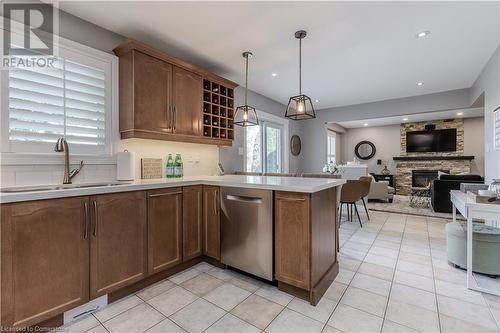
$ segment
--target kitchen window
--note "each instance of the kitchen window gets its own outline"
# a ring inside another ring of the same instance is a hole
[[[113,115],[116,102],[117,78],[117,58],[110,54],[70,41],[60,38],[58,60],[53,68],[19,69],[3,71],[2,78],[2,104],[2,157],[11,157],[22,154],[26,156],[54,154],[54,146],[58,138],[63,137],[69,142],[71,155],[83,155],[97,157],[110,157],[112,152]]]
[[[259,126],[250,126],[245,128],[245,170],[248,172],[259,172],[276,173],[287,172],[288,166],[284,155],[285,149],[285,132],[288,128],[288,123],[285,119],[284,122],[279,119],[268,120],[264,119],[263,113],[258,113],[259,122]]]
[[[335,131],[327,130],[327,163],[331,162],[336,163],[336,135]]]

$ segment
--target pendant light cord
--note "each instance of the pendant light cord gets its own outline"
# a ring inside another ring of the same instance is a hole
[[[300,38],[299,41],[299,95],[302,95],[302,90],[301,92],[302,87],[301,80],[301,50],[302,38]]]
[[[245,58],[246,58],[246,72],[245,89],[245,106],[247,106],[247,101],[248,85],[248,59],[249,55],[247,54]]]

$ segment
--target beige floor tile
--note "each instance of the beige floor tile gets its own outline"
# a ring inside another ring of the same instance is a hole
[[[231,313],[242,319],[247,322],[261,329],[265,329],[276,317],[283,309],[283,306],[277,304],[257,295],[251,295],[245,300],[233,309]]]
[[[294,311],[288,309],[284,309],[271,323],[266,329],[266,332],[273,333],[319,333],[322,331],[324,324],[303,315]]]
[[[259,289],[263,284],[262,282],[247,276],[240,274],[238,274],[228,282],[238,287],[246,290],[252,293]]]
[[[461,285],[443,281],[439,280],[436,280],[436,293],[442,295],[462,300],[468,302],[484,306],[487,306],[487,304],[483,297],[481,293],[476,291],[470,290],[466,287],[466,284]]]
[[[94,313],[94,315],[100,322],[104,322],[123,312],[140,304],[144,301],[135,295],[131,295],[131,296],[121,299],[108,305],[98,312]]]
[[[200,262],[202,263],[196,264],[196,265],[191,268],[193,268],[202,272],[205,272],[210,270],[216,267],[210,264],[205,262]]]
[[[390,299],[399,302],[409,304],[426,309],[432,311],[437,311],[436,298],[435,294],[430,292],[400,284],[394,282],[391,292]]]
[[[205,299],[227,311],[231,310],[237,305],[246,299],[251,293],[243,289],[228,283],[225,283],[210,292],[204,296]]]
[[[171,315],[182,308],[196,300],[198,297],[194,294],[180,287],[174,287],[168,291],[153,298],[147,301],[151,305],[162,313],[167,316]]]
[[[345,284],[349,284],[354,276],[355,274],[355,272],[341,268],[340,270],[339,268],[339,272],[334,281]]]
[[[441,332],[444,333],[472,333],[499,332],[493,329],[475,325],[468,322],[444,315],[440,314]]]
[[[364,264],[363,262],[358,270],[358,273],[361,273],[372,276],[382,279],[390,281],[392,281],[393,276],[394,272],[394,269],[383,266],[378,265],[376,264],[368,263],[364,262]]]
[[[466,272],[461,270],[462,269],[454,268],[448,265],[448,267],[446,268],[434,268],[435,279],[458,284],[465,285],[466,283]]]
[[[431,278],[433,278],[433,270],[431,265],[425,265],[409,262],[402,260],[398,260],[398,264],[397,265],[396,270],[424,276]]]
[[[420,289],[431,292],[435,292],[434,284],[434,280],[430,278],[423,276],[405,272],[401,271],[396,271],[394,279],[394,282],[412,287]]]
[[[174,283],[169,280],[163,280],[140,291],[136,293],[136,295],[145,301],[150,299],[176,286]]]
[[[328,298],[336,302],[338,302],[341,298],[348,286],[348,285],[334,281],[327,290],[324,295],[324,297]]]
[[[167,318],[162,321],[149,329],[144,333],[185,333],[186,331],[181,328],[176,324],[174,322]]]
[[[492,329],[497,329],[497,326],[488,308],[474,304],[447,297],[440,295],[437,296],[440,315],[442,314],[465,321],[475,325],[481,326]]]
[[[400,246],[400,243],[398,242],[383,239],[379,239],[377,238],[373,244],[373,246],[381,247],[395,250],[399,250]]]
[[[326,323],[334,309],[337,304],[338,303],[327,298],[323,297],[318,303],[317,305],[313,306],[308,302],[304,300],[298,298],[294,298],[286,307],[290,309],[300,313],[318,321],[324,323]]]
[[[141,333],[157,324],[165,318],[162,314],[151,307],[150,305],[144,303],[126,311],[104,323],[105,328],[112,333],[121,333],[125,332],[130,333]]]
[[[271,286],[267,284],[265,284],[255,292],[255,294],[274,302],[283,306],[285,306],[294,298],[290,294],[280,291],[277,287]]]
[[[354,259],[342,256],[339,256],[339,262],[340,268],[345,269],[352,271],[357,271],[357,270],[361,264],[361,261],[359,260]]]
[[[376,316],[343,304],[339,304],[328,322],[328,325],[347,333],[377,333],[381,330],[383,319]]]
[[[202,273],[189,280],[185,281],[181,284],[182,287],[190,291],[200,297],[201,297],[220,286],[224,282],[208,274]]]
[[[103,325],[99,325],[89,330],[85,331],[85,333],[109,333]],[[69,332],[68,330],[67,332]]]
[[[387,297],[382,296],[357,288],[349,287],[340,301],[340,303],[344,304],[383,318],[387,304]]]
[[[385,318],[386,319],[411,328],[424,332],[439,332],[439,321],[437,312],[428,310],[405,303],[397,302],[391,299],[389,302]]]
[[[340,252],[343,256],[354,259],[354,260],[358,260],[360,261],[364,259],[366,255],[367,251],[363,251],[349,248],[343,247],[340,250]]]
[[[399,250],[397,249],[389,249],[384,247],[374,246],[376,245],[372,246],[368,252],[370,254],[372,254],[389,258],[396,259],[398,258]]]
[[[169,280],[177,284],[180,284],[188,280],[193,278],[201,273],[200,271],[193,268],[192,268],[185,270],[174,275],[169,278]]]
[[[413,329],[399,324],[386,319],[383,324],[382,333],[418,333],[419,331]]]
[[[215,267],[208,271],[206,271],[206,273],[215,277],[219,279],[224,281],[228,281],[235,277],[236,275],[236,273],[235,272],[230,270],[231,269],[223,269],[216,267]]]
[[[370,253],[368,254],[367,254],[364,260],[364,262],[366,262],[379,265],[393,269],[395,268],[397,260],[393,258],[384,257]]]
[[[226,314],[224,310],[203,299],[198,299],[174,314],[169,318],[188,332],[193,333],[198,333],[202,332],[209,327]]]
[[[350,286],[351,286],[384,296],[388,296],[391,288],[391,282],[383,279],[360,273],[357,273],[352,280]]]
[[[76,333],[80,333],[85,332],[91,329],[100,325],[100,323],[94,316],[90,314],[78,320],[68,324],[60,327],[58,330],[60,332]]]
[[[343,331],[341,331],[328,325],[324,325],[326,326],[324,327],[322,333],[343,333]]]
[[[204,332],[209,333],[236,333],[234,332],[243,333],[260,333],[261,331],[257,328],[238,318],[228,313],[211,326]]]
[[[399,254],[399,260],[403,260],[409,262],[417,263],[418,264],[429,265],[432,263],[431,258],[432,257],[402,251]]]

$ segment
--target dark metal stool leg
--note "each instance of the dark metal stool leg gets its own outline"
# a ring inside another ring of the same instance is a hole
[[[354,205],[355,211],[359,221],[360,225],[360,227],[362,227],[362,223],[358,212],[357,207],[358,206]]]
[[[362,198],[362,200],[366,214],[367,214],[368,220],[370,220],[370,218],[367,208],[364,198]]]

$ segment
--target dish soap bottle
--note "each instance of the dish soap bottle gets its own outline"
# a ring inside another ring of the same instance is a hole
[[[169,154],[167,159],[166,168],[166,177],[169,178],[173,178],[174,176],[174,161],[172,155],[173,154]]]
[[[176,156],[174,164],[174,172],[175,178],[182,178],[183,176],[183,162],[180,154],[176,154]]]

